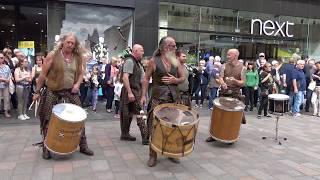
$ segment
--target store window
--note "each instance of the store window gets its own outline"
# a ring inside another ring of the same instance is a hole
[[[0,14],[1,18],[0,23],[0,49],[7,48],[13,49],[18,48],[23,51],[28,58],[31,63],[33,63],[35,53],[40,51],[45,52],[47,48],[46,44],[47,22],[47,15],[46,4],[45,0],[40,2],[27,3],[15,4],[0,4]]]
[[[70,32],[74,32],[82,44],[87,50],[91,51],[96,59],[100,60],[103,56],[110,60],[112,56],[119,56],[128,47],[132,46],[133,16],[133,11],[130,9],[116,8],[112,7],[88,5],[57,2],[53,2],[49,1],[48,4],[48,47],[52,50],[56,41],[60,36]]]
[[[167,35],[175,37],[179,47],[188,50],[196,60],[208,57],[208,55],[220,55],[224,61],[228,48],[238,48],[240,52],[240,59],[256,59],[260,52],[265,52],[267,59],[279,59],[288,60],[293,54],[297,54],[303,57],[309,56],[315,58],[320,58],[320,37],[318,31],[320,24],[320,19],[312,19],[297,17],[277,15],[256,12],[240,11],[229,9],[196,6],[194,5],[185,5],[173,3],[161,2],[159,14],[159,39]]]

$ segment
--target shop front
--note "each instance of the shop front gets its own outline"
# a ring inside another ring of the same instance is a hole
[[[306,57],[320,58],[320,19],[312,18],[299,17],[242,10],[229,9],[225,8],[218,8],[206,6],[181,4],[169,2],[161,2],[159,6],[159,38],[166,36],[172,36],[176,38],[179,47],[188,51],[188,62],[194,62],[202,58],[206,58],[210,55],[219,55],[225,61],[226,51],[230,48],[237,48],[240,52],[240,58],[246,60],[251,60],[256,59],[259,53],[264,52],[268,59],[282,59],[285,61],[294,54]]]

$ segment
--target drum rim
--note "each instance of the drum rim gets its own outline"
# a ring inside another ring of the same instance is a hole
[[[189,109],[189,107],[182,104],[167,103],[163,103],[155,107],[153,111],[153,115],[154,119],[160,122],[160,124],[170,127],[179,126],[179,127],[183,127],[192,126],[199,123],[200,119],[199,117],[199,113],[193,109]],[[196,115],[195,120],[193,122],[186,124],[182,125],[182,124],[180,125],[165,121],[155,115],[155,111],[157,111],[162,108],[165,107],[173,107],[173,106],[177,107],[178,106],[182,107],[187,110],[193,112],[194,115]]]
[[[87,118],[87,114],[85,110],[79,106],[75,104],[69,103],[61,103],[54,105],[52,109],[52,114],[53,114],[61,120],[67,122],[73,123],[77,123],[85,121]],[[58,114],[53,111],[56,106],[61,105],[64,104],[70,106],[74,106],[81,109],[83,111],[84,115],[84,116],[82,119],[81,117],[79,121],[69,121],[66,119],[64,119],[58,115]]]
[[[74,153],[77,149],[76,147],[73,151],[66,153],[57,152],[48,147],[48,145],[46,143],[47,139],[45,139],[44,143],[43,143],[46,148],[51,152],[55,154],[62,155],[68,155]]]
[[[287,100],[289,100],[289,96],[284,94],[269,94],[268,97],[268,99],[280,101]],[[281,95],[283,97],[281,98],[272,97],[277,95]]]
[[[243,107],[242,105],[241,109],[233,109],[223,106],[224,107],[223,109],[221,105],[216,105],[216,102],[222,97],[218,97],[214,99],[213,104],[213,108],[217,107],[217,108],[228,111],[233,112],[242,112],[245,108],[245,104],[241,101],[235,98],[232,98],[233,99],[234,99],[242,103]],[[231,98],[232,97],[229,97],[227,98]]]
[[[189,148],[191,149],[183,153],[177,153],[179,154],[167,152],[164,151],[163,154],[161,149],[160,149],[151,142],[150,145],[151,148],[155,151],[163,155],[170,157],[177,158],[186,156],[190,154],[194,151],[194,145],[195,145],[193,142],[192,148]]]

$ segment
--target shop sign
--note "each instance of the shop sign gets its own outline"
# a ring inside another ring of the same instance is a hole
[[[254,27],[255,23],[258,23],[259,27],[259,34],[261,35],[263,34],[269,36],[276,36],[280,35],[283,37],[291,37],[295,36],[293,34],[289,34],[289,31],[290,27],[294,25],[294,23],[288,21],[282,22],[267,20],[263,22],[262,20],[258,19],[252,19],[251,22],[251,34],[255,33],[254,32]]]

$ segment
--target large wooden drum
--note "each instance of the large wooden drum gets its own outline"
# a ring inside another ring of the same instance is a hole
[[[210,129],[209,132],[212,138],[218,141],[225,143],[232,143],[238,140],[239,138],[239,134],[243,113],[243,109],[244,111],[245,106],[242,102],[236,99],[227,97],[219,97],[221,98],[216,98],[214,101],[214,106],[211,117]]]
[[[86,120],[87,116],[86,112],[80,107],[76,105],[67,103],[61,103],[63,104],[58,104],[53,107],[52,113],[50,121],[46,138],[44,143],[47,148],[52,152],[60,155],[64,155],[73,153],[77,148],[79,144],[81,135],[84,125],[84,121]]]
[[[193,110],[189,110],[189,107],[179,104],[172,104],[168,103],[159,105],[154,109],[153,114],[154,118],[153,125],[153,132],[151,138],[151,148],[157,152],[169,157],[177,158],[185,156],[189,154],[193,151],[195,139],[199,121],[199,114]]]

